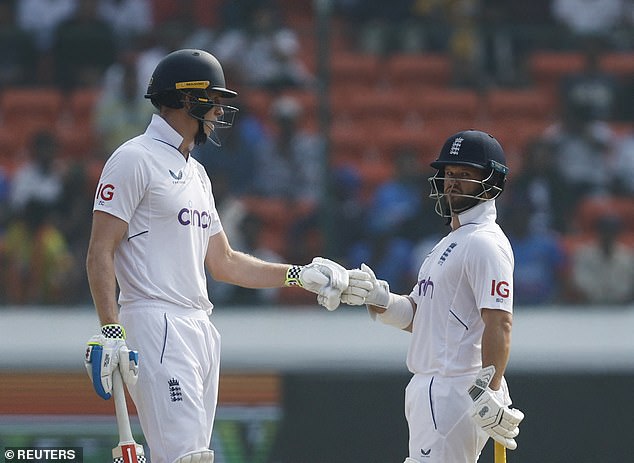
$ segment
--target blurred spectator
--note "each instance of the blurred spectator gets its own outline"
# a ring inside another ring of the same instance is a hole
[[[634,302],[634,249],[619,242],[619,237],[623,225],[618,217],[607,215],[597,221],[595,239],[589,243],[579,245],[573,252],[572,259],[571,282],[577,295],[582,303],[597,304],[624,304]]]
[[[15,20],[15,0],[5,0],[0,3],[0,87],[24,85],[33,83],[36,72],[36,66],[38,59],[38,55],[32,34],[21,28]]]
[[[136,54],[127,54],[109,70],[112,74],[117,73],[118,86],[113,83],[104,87],[96,106],[94,116],[94,127],[104,153],[111,153],[125,141],[140,133],[144,132],[153,114],[153,107],[147,104],[147,101],[139,91],[137,73]]]
[[[248,101],[237,101],[234,105],[240,109],[238,115],[239,121],[230,132],[218,134],[222,144],[220,148],[209,142],[195,147],[192,154],[205,168],[213,183],[222,178],[227,184],[228,190],[232,195],[241,196],[252,192],[255,175],[255,152],[258,145],[264,140],[265,130],[262,124],[249,110]]]
[[[628,196],[634,199],[634,129],[618,140],[614,152],[611,167],[613,179],[612,186],[612,192],[616,195]]]
[[[306,131],[301,128],[303,109],[295,97],[283,96],[273,103],[271,111],[273,125],[269,134],[257,147],[255,154],[254,188],[253,193],[260,196],[285,200],[290,214],[296,221],[291,225],[288,248],[289,252],[297,254],[284,256],[289,260],[305,261],[316,250],[309,247],[316,244],[313,240],[316,236],[315,232],[318,227],[317,208],[323,192],[324,172],[324,141],[320,136]]]
[[[88,243],[91,230],[90,221],[86,221],[86,217],[90,217],[92,213],[93,201],[95,188],[103,163],[98,166],[98,171],[96,178],[90,173],[91,161],[83,159],[70,165],[64,172],[62,191],[59,208],[59,216],[64,218],[58,221],[57,226],[67,244],[67,249],[74,263],[82,263],[86,261]],[[92,299],[90,294],[86,272],[83,265],[73,265],[67,272],[65,276],[65,283],[66,293],[64,297],[64,303],[75,304],[91,303]]]
[[[564,248],[557,235],[549,230],[531,227],[530,222],[531,216],[525,208],[519,203],[502,221],[503,227],[508,236],[513,249],[515,260],[514,287],[514,302],[518,305],[534,305],[551,304],[560,301],[560,293],[564,280],[566,265]]]
[[[11,190],[11,210],[19,213],[30,201],[38,201],[47,205],[51,208],[56,208],[62,192],[62,177],[59,167],[56,162],[59,154],[59,143],[53,134],[46,131],[35,133],[30,142],[29,161],[19,167],[14,173]]]
[[[618,29],[624,18],[625,6],[629,0],[552,0],[552,15],[565,29],[568,35],[568,42],[570,46],[574,47],[577,39],[590,37],[604,39],[610,42],[613,38],[614,31]]]
[[[381,55],[388,55],[395,52],[418,52],[436,46],[435,35],[443,27],[432,19],[445,19],[442,5],[437,2],[418,2],[414,0],[399,0],[388,2],[373,0],[337,0],[336,5],[337,12],[353,26],[345,31],[360,52]]]
[[[547,140],[553,144],[556,163],[556,169],[559,174],[562,185],[574,200],[570,210],[574,210],[579,201],[587,197],[605,195],[609,193],[611,186],[609,163],[610,154],[616,139],[615,135],[611,128],[604,122],[589,118],[586,112],[581,110],[576,112],[570,111],[565,114],[561,122],[548,129],[545,134]]]
[[[351,262],[349,252],[359,246],[359,241],[364,237],[364,224],[366,220],[366,205],[362,195],[362,178],[357,169],[352,164],[334,168],[331,174],[333,195],[331,204],[327,206],[330,210],[332,223],[335,230],[332,245],[333,258],[349,269],[360,264]]]
[[[303,114],[303,109],[297,100],[290,96],[283,96],[273,103],[271,110],[272,121],[274,125],[269,134],[257,148],[256,159],[254,193],[263,196],[287,199],[290,203],[305,203],[311,207],[315,206],[322,193],[323,179],[323,140],[317,135],[304,131],[300,125]]]
[[[460,87],[471,87],[479,89],[488,85],[484,67],[483,37],[478,26],[478,6],[476,0],[466,0],[463,5],[462,2],[452,2],[448,8],[448,17],[450,32],[448,47],[448,52],[451,58],[453,71],[453,85]]]
[[[571,221],[577,199],[575,193],[562,179],[558,166],[554,144],[540,137],[536,137],[528,143],[523,154],[523,164],[519,173],[509,179],[508,193],[500,203],[500,211],[506,211],[510,221],[513,210],[521,210],[529,221],[528,225],[532,232],[547,233],[554,230],[561,233],[566,231],[566,226]]]
[[[41,52],[46,52],[52,48],[54,39],[54,33],[58,25],[72,16],[75,12],[80,1],[76,0],[18,0],[16,5],[17,7],[17,22],[19,27],[26,31],[34,37],[36,45]]]
[[[365,242],[351,251],[351,264],[357,268],[363,261],[381,274],[395,291],[405,292],[410,291],[416,276],[411,273],[415,265],[412,261],[415,244],[423,234],[419,222],[423,196],[422,190],[428,194],[428,184],[422,176],[417,153],[405,148],[395,158],[396,170],[394,178],[378,187],[369,203],[365,225]]]
[[[119,49],[128,47],[133,40],[138,37],[149,32],[153,26],[153,17],[152,4],[151,0],[99,0],[99,15],[110,24],[115,35]]]
[[[2,247],[2,237],[4,233],[11,208],[10,203],[11,186],[9,174],[1,165],[0,167],[0,247]]]
[[[237,73],[237,77],[241,84],[275,90],[287,88],[312,86],[314,78],[301,60],[299,55],[300,47],[297,35],[293,30],[283,25],[277,20],[279,16],[275,9],[267,3],[263,3],[256,6],[251,12],[247,28],[243,29],[228,29],[219,34],[215,42],[213,51],[223,63],[227,63],[228,69]]]
[[[241,246],[234,248],[266,261],[281,263],[285,260],[278,254],[266,246],[260,238],[263,227],[262,219],[253,214],[245,214],[240,223],[240,228],[242,240]],[[244,288],[230,284],[232,293],[229,296],[229,301],[233,304],[252,305],[269,304],[273,304],[277,301],[279,293],[279,288],[256,289]]]
[[[608,121],[614,118],[619,96],[621,91],[618,79],[613,75],[602,70],[600,66],[600,61],[604,47],[601,41],[593,38],[586,38],[581,43],[581,51],[584,57],[584,68],[578,72],[563,76],[561,81],[560,98],[563,110],[570,118],[574,112],[588,120],[597,120]]]
[[[5,259],[7,272],[3,281],[7,304],[54,304],[66,302],[67,293],[68,273],[76,265],[68,251],[67,244],[62,234],[54,224],[54,211],[49,204],[33,199],[9,222],[5,239]]]
[[[98,0],[81,0],[74,14],[60,23],[55,30],[53,52],[56,81],[61,88],[72,89],[78,86],[93,86],[98,85],[105,70],[115,61],[117,46],[114,33],[110,24],[98,16]]]

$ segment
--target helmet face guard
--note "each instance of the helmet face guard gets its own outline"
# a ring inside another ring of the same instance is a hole
[[[237,92],[226,88],[224,73],[221,65],[215,57],[204,50],[190,49],[184,49],[172,52],[163,58],[158,64],[150,80],[145,97],[150,99],[155,107],[165,106],[176,109],[184,107],[186,101],[190,106],[189,115],[199,121],[199,129],[194,140],[196,144],[204,143],[208,138],[204,130],[205,124],[212,128],[209,138],[215,145],[220,146],[220,140],[216,131],[218,129],[231,127],[238,109],[232,106],[221,104],[215,99],[210,97],[212,93],[224,98],[237,97]],[[213,108],[218,108],[222,109],[216,120],[205,119],[205,115]]]
[[[431,166],[438,170],[436,174],[428,179],[430,183],[431,191],[429,196],[436,201],[435,210],[440,216],[449,218],[454,214],[463,212],[475,206],[481,202],[495,199],[502,193],[508,170],[503,149],[494,137],[486,133],[475,130],[466,130],[453,135],[446,140],[436,161],[432,162]],[[482,179],[469,179],[447,178],[445,174],[445,167],[451,165],[473,167],[481,170],[484,174]],[[479,185],[472,193],[454,193],[446,194],[444,190],[445,181],[462,182]],[[456,205],[448,196],[459,199],[460,205]]]
[[[178,90],[181,105],[183,106],[187,102],[190,104],[189,115],[199,121],[199,129],[194,140],[196,145],[204,144],[208,138],[215,146],[220,147],[221,143],[217,130],[231,128],[234,122],[235,116],[239,109],[233,106],[219,103],[210,98],[206,90],[182,90]],[[208,112],[215,108],[217,112],[219,108],[222,112],[213,120],[204,118]],[[204,130],[205,124],[211,128],[209,136],[206,135]]]
[[[500,195],[503,190],[504,184],[504,179],[492,168],[483,180],[467,179],[446,178],[444,172],[444,167],[433,176],[428,178],[430,184],[431,190],[429,197],[436,201],[435,212],[442,217],[450,218],[453,214],[458,214],[467,210],[475,206],[481,202],[495,199]],[[463,193],[451,193],[452,197],[464,198],[471,201],[465,201],[461,207],[456,208],[449,199],[447,194],[444,191],[444,184],[445,180],[455,181],[479,185],[474,192],[469,194]]]

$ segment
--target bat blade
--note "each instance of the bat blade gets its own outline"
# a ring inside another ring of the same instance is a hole
[[[115,404],[115,410],[119,435],[119,442],[118,446],[112,449],[113,463],[146,463],[143,446],[135,442],[132,434],[127,407],[124,388],[121,376],[119,370],[115,369],[113,372],[113,396]]]
[[[137,442],[131,442],[133,443],[121,444],[117,446],[112,449],[113,463],[146,463],[146,459],[144,453],[143,446],[136,443]]]

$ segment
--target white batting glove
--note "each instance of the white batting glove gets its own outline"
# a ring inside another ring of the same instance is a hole
[[[101,327],[101,334],[91,337],[87,344],[84,361],[87,372],[93,384],[94,389],[99,396],[106,400],[111,397],[112,389],[112,372],[118,367],[125,383],[130,385],[135,384],[138,376],[138,353],[128,349],[125,343],[125,330],[120,324],[108,324]]]
[[[358,269],[348,270],[349,282],[348,287],[341,293],[341,302],[346,304],[355,306],[364,305],[369,294],[374,287],[370,274],[365,271]]]
[[[344,303],[351,305],[360,305],[367,304],[386,308],[390,300],[390,290],[387,281],[377,279],[372,269],[362,262],[360,271],[368,277],[360,277],[356,272],[351,279],[348,288],[343,291],[341,299]]]
[[[318,294],[318,303],[331,311],[335,310],[339,306],[341,294],[344,289],[348,287],[349,279],[347,270],[339,264],[331,260],[320,257],[315,257],[311,263],[305,266],[291,266],[287,272],[285,286],[299,286],[311,292]]]
[[[504,396],[502,389],[495,391],[491,390],[488,386],[495,372],[495,367],[491,365],[485,368],[481,369],[474,383],[469,390],[469,394],[474,402],[471,411],[471,415],[475,422],[492,438],[508,449],[513,450],[517,448],[517,444],[514,438],[519,434],[519,425],[525,415],[518,409],[512,409],[503,404]]]

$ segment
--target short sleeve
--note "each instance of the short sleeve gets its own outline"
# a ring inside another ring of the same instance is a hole
[[[513,312],[513,281],[514,259],[511,247],[507,239],[503,236],[482,233],[474,235],[469,243],[469,249],[465,269],[468,281],[472,288],[476,304],[479,309],[486,308],[503,310],[509,312]]]
[[[141,201],[147,189],[149,182],[149,171],[142,159],[132,148],[122,147],[109,158],[105,165],[100,178],[95,197],[93,210],[107,212],[129,223],[137,207]]]

